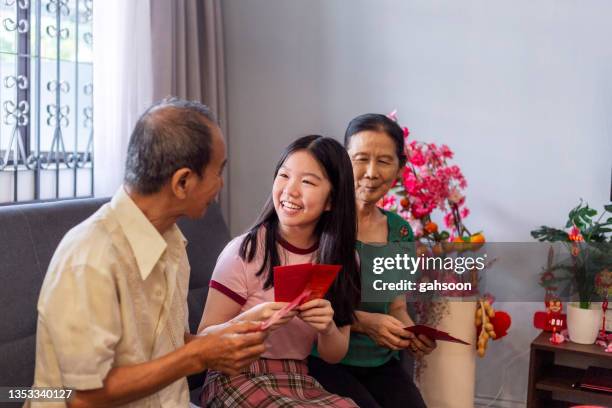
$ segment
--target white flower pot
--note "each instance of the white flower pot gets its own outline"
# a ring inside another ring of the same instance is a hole
[[[476,336],[476,329],[474,323],[476,307],[476,302],[450,301],[449,305],[448,314],[445,314],[437,325],[437,329],[447,332],[472,344],[468,346],[461,344],[442,341],[437,342],[437,347],[432,353],[424,357],[426,366],[421,370],[419,388],[428,407],[445,408],[459,408],[474,407],[476,363],[476,350],[474,344]]]
[[[591,303],[590,309],[582,309],[579,307],[579,303],[569,303],[567,309],[567,323],[570,340],[573,342],[581,344],[593,344],[597,338],[600,329],[602,324],[602,318],[603,314],[600,303]]]

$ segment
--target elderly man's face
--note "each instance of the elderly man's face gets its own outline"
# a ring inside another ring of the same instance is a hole
[[[226,163],[226,147],[220,129],[216,127],[212,131],[211,155],[211,159],[203,172],[202,176],[197,182],[196,188],[193,190],[193,194],[190,198],[191,204],[187,216],[194,218],[198,218],[203,216],[209,206],[216,198],[223,185],[223,178],[222,174]]]

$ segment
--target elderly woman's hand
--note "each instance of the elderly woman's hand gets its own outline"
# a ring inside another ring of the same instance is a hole
[[[400,350],[408,347],[412,344],[411,341],[416,337],[412,333],[405,330],[404,325],[401,321],[394,317],[386,314],[372,313],[359,313],[359,322],[364,332],[380,346],[388,348],[392,350]]]
[[[421,334],[416,337],[410,340],[410,344],[408,348],[415,356],[420,357],[424,355],[430,354],[437,346],[436,341],[431,339],[424,335]]]

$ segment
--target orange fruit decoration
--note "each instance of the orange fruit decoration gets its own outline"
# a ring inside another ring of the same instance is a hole
[[[485,243],[485,238],[483,234],[481,233],[477,233],[470,236],[470,243]]]
[[[417,241],[416,246],[416,253],[417,257],[419,257],[427,254],[427,246]]]
[[[409,204],[409,200],[406,198],[402,198],[400,201],[400,205],[404,208],[408,208],[410,203]]]
[[[480,249],[484,244],[485,242],[485,238],[483,234],[481,233],[477,233],[472,235],[469,237],[469,246],[471,250],[476,251]]]
[[[434,255],[439,256],[443,254],[444,254],[445,251],[443,245],[440,243],[438,243],[433,246],[432,251]]]
[[[432,234],[437,233],[438,231],[438,226],[435,222],[431,222],[431,221],[427,223],[426,223],[424,227],[424,229],[427,233]]]
[[[454,238],[453,237],[452,244],[453,242],[452,246],[457,252],[461,252],[465,250],[464,239],[460,236],[458,236]]]

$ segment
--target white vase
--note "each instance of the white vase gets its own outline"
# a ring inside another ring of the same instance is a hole
[[[476,350],[473,344],[476,337],[476,329],[474,323],[476,307],[476,302],[465,302],[449,302],[448,314],[445,314],[437,325],[437,329],[447,332],[454,336],[467,341],[472,344],[471,346],[443,341],[437,342],[437,348],[430,354],[424,357],[425,365],[421,370],[419,388],[428,407],[445,408],[474,408],[476,357]]]
[[[591,303],[589,310],[580,308],[578,303],[569,303],[567,309],[567,323],[570,340],[573,342],[581,344],[593,344],[597,338],[600,329],[602,324],[602,318],[603,314],[600,303]]]

